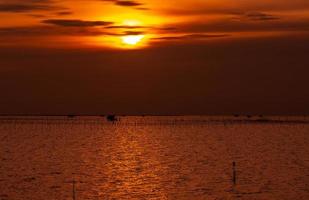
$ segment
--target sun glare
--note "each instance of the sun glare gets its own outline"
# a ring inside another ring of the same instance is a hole
[[[129,35],[127,36],[123,36],[122,39],[123,44],[134,46],[138,44],[144,37],[143,35]]]
[[[123,23],[124,25],[129,26],[140,26],[141,24],[141,22],[137,20],[124,20]]]
[[[145,18],[149,20],[141,20],[140,17],[133,18],[132,17],[127,17],[117,16],[119,17],[109,21],[116,21],[114,27],[106,31],[111,34],[109,35],[100,36],[94,38],[93,43],[99,46],[105,46],[113,48],[122,49],[139,49],[147,47],[149,45],[149,41],[153,34],[149,28],[153,26],[151,22],[156,22],[147,18]]]

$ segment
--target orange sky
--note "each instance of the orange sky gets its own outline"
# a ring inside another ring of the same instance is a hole
[[[309,67],[309,0],[304,0],[0,0],[0,114],[106,114],[110,113],[135,115],[146,114],[249,114],[309,114]]]
[[[260,37],[287,34],[307,34],[309,17],[309,2],[305,0],[250,0],[180,0],[174,1],[152,0],[0,0],[0,45],[15,45],[55,47],[72,47],[133,48],[142,48],[154,45],[163,45],[169,43],[203,42],[213,40],[222,40],[237,37]]]

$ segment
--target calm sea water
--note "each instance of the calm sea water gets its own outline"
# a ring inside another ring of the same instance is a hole
[[[227,199],[270,200],[274,199],[293,200],[309,199],[309,124],[301,118],[295,119],[281,119],[277,118],[273,121],[251,119],[247,121],[225,117],[122,117],[120,122],[110,123],[103,118],[97,117],[80,117],[71,119],[63,117],[38,118],[0,118],[0,200],[62,200],[73,199],[73,181],[75,181],[75,200],[122,199],[173,199],[177,200],[186,199],[203,199],[212,200]]]

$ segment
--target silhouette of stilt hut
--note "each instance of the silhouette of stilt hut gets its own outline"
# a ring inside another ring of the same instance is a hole
[[[119,120],[117,119],[116,115],[107,115],[106,117],[107,121],[111,122],[115,122]]]

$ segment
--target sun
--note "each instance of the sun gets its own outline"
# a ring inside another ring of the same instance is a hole
[[[122,37],[121,36],[122,42],[123,44],[131,46],[136,46],[141,42],[144,37],[144,35],[127,35]],[[142,24],[142,22],[138,20],[132,19],[127,19],[123,21],[123,25],[130,27],[139,26],[143,25]]]
[[[126,18],[127,19],[120,20],[115,24],[115,28],[110,31],[111,34],[107,36],[103,36],[97,37],[96,44],[101,46],[105,45],[112,48],[122,49],[127,50],[140,49],[145,48],[149,46],[149,42],[152,35],[144,21],[138,19]]]
[[[126,35],[128,36],[124,36],[120,39],[122,39],[122,43],[127,45],[134,46],[138,45],[138,43],[140,43],[144,37],[144,35]]]

